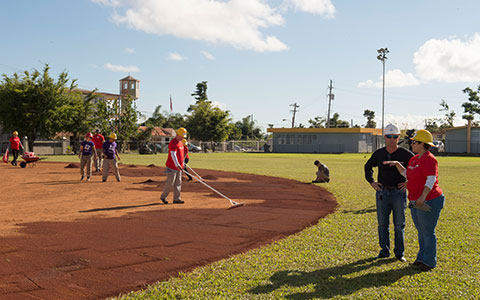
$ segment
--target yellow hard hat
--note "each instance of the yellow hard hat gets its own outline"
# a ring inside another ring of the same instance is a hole
[[[431,133],[427,130],[425,130],[421,129],[423,130],[418,130],[412,139],[413,140],[428,144],[431,146],[435,146],[433,143],[433,137]]]
[[[115,139],[117,139],[117,135],[115,133],[111,133],[109,137],[111,139],[117,140]]]
[[[13,135],[17,135],[18,137],[18,131],[14,131],[13,134]]]
[[[187,146],[188,143],[186,139],[183,139],[182,142],[184,146]]]
[[[182,127],[178,129],[177,128],[176,133],[177,135],[183,137],[185,137],[187,133],[187,130],[184,128]]]

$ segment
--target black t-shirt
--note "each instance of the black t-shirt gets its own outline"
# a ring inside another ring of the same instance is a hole
[[[399,173],[395,166],[384,165],[383,162],[393,160],[398,161],[406,168],[410,159],[414,154],[410,151],[404,148],[400,147],[394,152],[390,154],[386,149],[386,147],[384,147],[375,151],[370,158],[366,163],[364,167],[366,180],[370,183],[374,182],[373,173],[373,167],[378,167],[378,182],[387,187],[396,187],[400,183],[405,182],[405,177]]]

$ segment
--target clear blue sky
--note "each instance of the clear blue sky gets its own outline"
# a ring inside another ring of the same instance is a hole
[[[468,99],[461,89],[468,87],[476,88],[480,83],[480,0],[454,1],[441,0],[411,1],[258,0],[61,0],[29,1],[2,1],[0,8],[0,29],[2,40],[0,51],[0,73],[9,75],[22,70],[40,69],[47,62],[55,75],[66,69],[72,78],[78,79],[78,87],[116,93],[119,88],[118,80],[129,74],[141,81],[137,108],[148,116],[158,104],[168,110],[170,94],[173,99],[174,112],[184,113],[193,100],[191,96],[197,82],[208,81],[208,98],[231,112],[235,122],[250,114],[263,129],[270,123],[278,127],[291,125],[290,103],[300,105],[295,123],[307,124],[309,119],[327,114],[327,98],[329,79],[333,80],[335,99],[331,110],[340,114],[340,118],[361,125],[367,123],[362,113],[367,108],[376,112],[377,127],[381,126],[382,91],[381,87],[382,65],[376,58],[378,48],[387,47],[390,51],[386,65],[385,123],[394,122],[403,128],[420,127],[425,118],[442,116],[439,104],[443,98],[458,115],[456,125],[463,125],[461,104]]]

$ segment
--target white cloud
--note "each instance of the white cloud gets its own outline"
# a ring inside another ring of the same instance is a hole
[[[412,73],[405,73],[398,69],[388,70],[385,75],[385,86],[389,88],[411,86],[415,86],[421,83]],[[382,88],[383,82],[382,76],[380,76],[379,81],[375,82],[371,80],[366,80],[368,81],[358,83],[358,88]]]
[[[418,51],[414,53],[414,62],[416,66],[416,71],[419,77],[425,80],[434,80],[452,83],[457,82],[476,82],[480,81],[480,34],[476,33],[468,40],[464,41],[453,38],[440,40],[438,39],[432,39],[423,44]]]
[[[220,109],[225,111],[226,109],[227,111],[228,106],[227,104],[220,102],[216,101],[212,101],[212,106],[220,108]]]
[[[117,0],[90,0],[94,3],[95,3],[107,6],[112,6],[114,7],[119,5],[119,1]]]
[[[187,58],[178,53],[169,53],[169,54],[167,58],[168,60],[181,61],[186,59]]]
[[[135,53],[135,49],[131,48],[125,48],[125,51],[130,54],[131,54]]]
[[[108,63],[106,64],[104,64],[104,69],[105,68],[112,71],[117,72],[131,73],[140,72],[140,69],[136,66],[129,66],[115,65]]]
[[[213,60],[216,58],[210,53],[205,51],[201,51],[201,52],[204,56],[206,58],[209,60]]]
[[[172,35],[177,37],[231,45],[239,49],[253,50],[259,52],[288,50],[287,46],[276,37],[262,34],[259,29],[284,25],[285,21],[281,14],[262,0],[231,0],[227,1],[213,0],[123,0],[91,0],[97,3],[116,7],[112,18],[117,24],[125,24],[131,28],[158,35]]]
[[[409,114],[403,115],[385,114],[384,118],[384,122],[385,126],[391,123],[397,126],[401,129],[424,129],[425,125],[425,120],[428,119],[439,119],[439,118],[443,119],[444,115],[419,115]],[[454,121],[454,126],[462,126],[465,124],[465,120],[461,119],[461,117],[456,117]],[[375,121],[377,124],[377,128],[381,128],[381,116],[376,116]],[[442,123],[437,121],[437,124]]]
[[[290,5],[294,6],[298,10],[314,14],[322,15],[327,18],[334,18],[336,9],[333,5],[330,0],[288,0],[292,3]]]

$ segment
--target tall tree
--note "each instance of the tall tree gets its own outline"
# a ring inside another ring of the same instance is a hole
[[[444,111],[445,113],[445,122],[439,127],[444,128],[450,128],[454,126],[453,124],[456,114],[453,110],[450,110],[449,106],[446,101],[442,99],[441,103],[440,104],[441,108],[440,111]]]
[[[28,141],[29,149],[33,149],[33,144],[37,138],[52,138],[60,128],[72,121],[65,118],[69,115],[58,111],[63,109],[65,111],[70,109],[68,106],[73,103],[79,104],[78,94],[70,92],[76,87],[75,80],[70,80],[66,71],[59,75],[56,81],[50,75],[50,67],[45,65],[42,72],[35,69],[33,72],[24,71],[22,75],[16,73],[11,77],[4,74],[3,79],[0,83],[0,124],[5,131],[9,132],[15,130],[19,131],[22,136],[28,136]]]
[[[367,122],[365,126],[365,128],[376,128],[376,122],[374,120],[375,116],[375,112],[367,109],[364,112],[363,116],[367,118]]]
[[[256,126],[255,122],[250,115],[245,117],[241,119],[243,120],[235,122],[235,126],[240,129],[242,134],[241,138],[242,140],[253,139],[261,139],[263,136],[262,132],[260,128]]]
[[[334,113],[333,117],[330,120],[330,128],[348,128],[350,127],[350,123],[348,121],[342,120],[339,119],[339,115],[338,113]]]
[[[193,96],[197,100],[197,104],[200,101],[208,101],[207,92],[207,81],[203,81],[199,83],[197,83],[195,92],[190,95]]]
[[[192,96],[198,96],[196,104],[190,106],[188,110],[191,114],[187,116],[186,122],[188,131],[190,136],[196,139],[203,141],[218,142],[226,140],[230,131],[229,128],[229,124],[231,120],[229,116],[229,111],[224,111],[217,107],[212,105],[211,101],[207,100],[206,90],[207,88],[206,81],[203,82],[197,85],[197,92],[192,94]],[[199,87],[203,92],[199,94]]]
[[[461,105],[463,106],[465,115],[463,115],[463,118],[467,120],[474,120],[474,118],[476,114],[480,114],[480,99],[479,94],[480,90],[480,86],[479,86],[476,91],[475,91],[468,87],[463,90],[464,93],[468,94],[469,98],[468,97],[468,102],[465,102]]]

